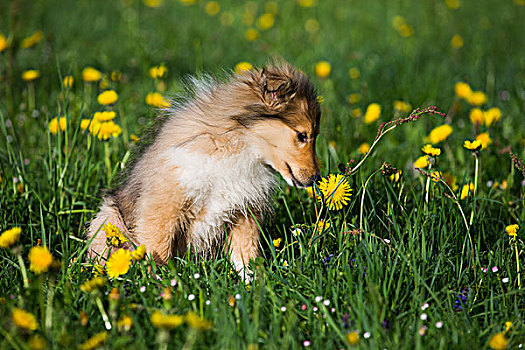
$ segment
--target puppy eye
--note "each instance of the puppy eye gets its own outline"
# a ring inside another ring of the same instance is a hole
[[[297,137],[300,142],[305,143],[308,141],[308,138],[306,133],[303,133],[297,132]]]

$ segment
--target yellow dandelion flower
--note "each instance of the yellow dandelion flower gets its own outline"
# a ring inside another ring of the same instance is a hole
[[[117,325],[118,330],[122,332],[123,331],[127,332],[128,331],[130,330],[133,324],[133,321],[131,317],[127,315],[124,316],[118,320]]]
[[[138,142],[140,139],[137,135],[133,134],[130,134],[130,140],[133,142]]]
[[[147,94],[145,101],[146,101],[146,104],[159,108],[166,108],[170,107],[170,103],[159,93],[157,92],[152,92]]]
[[[121,134],[122,130],[119,125],[115,124],[113,121],[103,122],[102,123],[95,120],[93,120],[90,126],[90,131],[93,135],[97,136],[99,140],[107,140],[111,137],[117,137]]]
[[[106,266],[107,273],[110,278],[117,278],[118,276],[126,274],[129,271],[131,263],[131,252],[125,249],[119,249],[111,255],[107,261]]]
[[[486,126],[489,127],[500,119],[502,114],[500,109],[496,107],[494,107],[487,110],[484,114],[484,121]]]
[[[303,7],[308,8],[315,6],[317,2],[317,0],[298,0],[298,2],[299,6]]]
[[[70,89],[73,85],[74,81],[74,77],[70,75],[64,77],[62,82],[64,87],[67,89]]]
[[[7,40],[5,36],[1,33],[0,34],[0,52],[1,52],[7,48]]]
[[[364,120],[365,124],[369,124],[377,120],[379,117],[381,113],[381,107],[379,104],[375,103],[371,103],[367,108],[364,116]]]
[[[363,115],[363,113],[361,109],[362,108],[355,108],[351,110],[350,113],[352,117],[357,118]]]
[[[48,248],[44,246],[33,246],[30,250],[28,257],[30,264],[30,270],[37,274],[48,271],[49,268],[53,262],[53,258]]]
[[[433,148],[431,144],[427,144],[422,147],[422,150],[425,154],[433,156],[439,156],[441,153],[441,149],[439,148]]]
[[[476,136],[476,141],[480,141],[482,145],[482,149],[486,149],[492,142],[492,140],[488,132],[484,132],[486,133],[481,133]]]
[[[430,133],[427,138],[432,144],[436,144],[443,141],[447,139],[450,134],[452,133],[453,129],[450,125],[444,124],[433,129]]]
[[[458,49],[464,46],[464,42],[463,38],[458,34],[455,34],[451,39],[451,46],[456,49]]]
[[[316,19],[310,18],[305,21],[305,26],[304,24],[305,29],[308,33],[313,34],[317,32],[319,30],[320,26],[319,22]]]
[[[200,330],[208,330],[213,328],[213,326],[211,322],[201,317],[197,316],[194,312],[190,311],[185,316],[186,321],[189,326],[195,329]]]
[[[411,25],[407,24],[403,24],[399,27],[398,32],[401,36],[406,38],[412,36],[414,33],[414,29]]]
[[[13,320],[14,324],[20,328],[31,330],[35,330],[39,328],[38,322],[33,314],[24,310],[14,307],[11,314],[11,319]]]
[[[320,61],[316,63],[315,68],[315,73],[318,77],[323,78],[325,78],[329,76],[331,71],[331,66],[329,62],[325,61]]]
[[[317,197],[319,201],[324,201],[329,206],[329,210],[340,210],[343,206],[348,204],[348,201],[351,195],[352,190],[345,177],[339,174],[330,174],[319,183],[319,189],[323,196],[319,196]]]
[[[473,108],[470,112],[469,114],[469,118],[473,125],[480,125],[483,123],[484,119],[484,113],[481,109],[477,108]]]
[[[360,102],[361,98],[361,94],[357,93],[350,93],[352,94],[348,95],[347,100],[349,104],[355,104],[359,102]]]
[[[113,90],[106,90],[98,95],[97,100],[99,104],[104,105],[111,105],[117,102],[118,98],[118,94]]]
[[[121,77],[122,77],[122,73],[119,71],[112,71],[111,74],[111,80],[116,82],[120,81]]]
[[[160,66],[155,66],[150,68],[149,73],[150,77],[154,79],[166,78],[168,72],[167,68],[163,65],[158,65]]]
[[[309,186],[311,187],[307,187],[306,190],[308,196],[312,198],[314,197],[314,191],[313,186]]]
[[[84,292],[92,292],[96,291],[105,286],[107,282],[106,278],[101,276],[97,276],[92,279],[87,281],[80,285],[80,290]]]
[[[253,65],[251,63],[243,61],[244,62],[241,62],[237,63],[234,69],[237,74],[244,74],[249,71],[253,69]]]
[[[252,28],[250,28],[246,30],[245,34],[245,38],[249,41],[254,41],[258,39],[259,37],[259,33],[256,29]]]
[[[501,332],[494,334],[491,338],[489,342],[489,347],[494,350],[503,350],[507,349],[508,345],[508,341],[505,335],[505,332]]]
[[[82,73],[82,77],[85,82],[96,82],[100,81],[102,77],[102,73],[98,70],[94,68],[90,67],[87,67],[83,69]]]
[[[85,342],[79,345],[78,348],[80,350],[90,350],[95,349],[99,347],[103,344],[104,344],[108,337],[109,337],[109,333],[107,331],[103,331],[96,334],[91,337]]]
[[[179,315],[165,315],[158,311],[154,311],[150,319],[153,326],[157,328],[172,329],[178,327],[184,323],[184,317]]]
[[[403,112],[407,113],[412,111],[412,106],[408,103],[400,100],[396,100],[395,102],[394,100],[393,106],[396,111]]]
[[[209,1],[205,6],[205,10],[208,15],[212,16],[216,16],[220,11],[220,6],[219,2],[215,1]]]
[[[92,121],[91,119],[82,119],[80,123],[80,128],[83,130],[87,130],[89,128]]]
[[[485,93],[481,91],[473,91],[471,95],[467,97],[467,102],[472,105],[478,106],[482,105],[486,103],[488,99]]]
[[[48,128],[51,134],[57,134],[59,130],[60,131],[65,131],[67,126],[67,118],[65,117],[59,117],[61,118],[54,117],[49,123]]]
[[[28,82],[33,81],[40,77],[40,71],[36,70],[27,70],[22,73],[22,78],[23,80]]]
[[[358,153],[364,155],[368,153],[370,149],[370,144],[366,142],[360,145],[358,149]]]
[[[433,171],[430,175],[430,177],[432,181],[438,183],[440,179],[444,178],[443,177],[441,173],[442,172],[437,171]]]
[[[448,8],[452,10],[456,10],[460,8],[461,3],[460,0],[445,0],[445,3]]]
[[[480,140],[471,141],[467,140],[466,140],[463,145],[464,147],[465,148],[472,151],[477,151],[481,149],[482,148],[482,144]]]
[[[356,67],[352,67],[351,69],[350,67],[348,74],[349,72],[349,77],[352,79],[358,79],[360,76],[360,70]]]
[[[22,48],[29,48],[33,47],[39,43],[43,38],[43,33],[41,30],[37,30],[30,36],[25,38],[21,41],[20,46]]]
[[[93,118],[95,121],[102,122],[110,121],[116,117],[116,112],[114,111],[103,111],[101,112],[95,112]]]
[[[146,248],[144,244],[143,244],[139,246],[132,252],[132,257],[134,261],[139,261],[143,260],[146,252]]]
[[[506,321],[505,324],[505,332],[507,332],[511,329],[513,322],[509,321]]]
[[[37,334],[33,334],[30,338],[29,337],[28,344],[31,350],[45,350],[47,347],[47,342],[45,338]]]
[[[14,227],[12,228],[7,230],[3,232],[0,236],[0,248],[9,248],[18,242],[19,239],[22,231],[20,227]]]
[[[161,6],[163,2],[163,0],[143,0],[144,5],[151,8],[156,8]]]
[[[406,23],[405,19],[401,16],[395,16],[392,20],[392,25],[394,29],[398,31],[400,27]]]
[[[472,94],[472,90],[471,88],[467,83],[463,82],[457,82],[454,87],[455,93],[457,97],[465,99],[470,98],[468,97]]]
[[[350,343],[352,345],[356,345],[359,341],[359,335],[357,331],[353,331],[347,334],[346,333],[346,338],[349,344]]]
[[[274,14],[270,13],[265,13],[257,19],[257,26],[262,30],[267,30],[273,27],[275,23],[275,18]]]
[[[330,228],[331,227],[331,223],[326,221],[320,220],[319,221],[317,225],[317,229],[319,233],[321,233],[326,230]]]
[[[426,155],[423,156],[420,156],[413,164],[414,167],[416,168],[423,169],[429,166],[428,156]]]
[[[517,232],[519,231],[519,225],[515,224],[511,225],[506,226],[505,231],[508,235],[514,238],[518,237],[517,236]]]
[[[398,182],[401,177],[402,173],[401,169],[400,171],[399,169],[397,172],[389,176],[389,180],[393,182]]]
[[[278,239],[273,240],[273,244],[275,248],[278,248],[280,246],[282,239],[280,238],[276,238]]]
[[[106,243],[110,246],[118,247],[122,244],[128,242],[129,242],[129,240],[122,232],[119,227],[118,227],[113,223],[105,223],[102,229],[105,233],[106,239]]]
[[[471,184],[465,184],[462,188],[460,194],[460,199],[462,200],[470,196],[474,191],[474,184],[470,183]]]

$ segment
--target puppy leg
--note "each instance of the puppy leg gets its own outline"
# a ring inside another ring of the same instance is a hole
[[[251,272],[249,268],[249,261],[259,256],[259,251],[258,247],[259,239],[259,228],[254,218],[249,213],[247,217],[240,214],[235,224],[230,230],[227,244],[229,244],[231,260],[240,276],[244,278],[245,282],[249,282],[251,278],[250,276]]]
[[[134,233],[137,243],[145,245],[147,254],[151,254],[157,263],[167,264],[168,259],[172,257],[178,243],[184,237],[183,230],[185,218],[182,208],[183,203],[177,202],[177,197],[173,193],[157,191],[148,193],[147,197],[141,198],[137,222]]]

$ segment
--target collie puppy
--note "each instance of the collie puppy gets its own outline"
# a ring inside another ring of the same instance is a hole
[[[280,62],[263,68],[233,75],[225,83],[208,78],[193,80],[192,96],[183,102],[172,103],[159,130],[155,133],[153,142],[147,146],[127,172],[127,177],[123,183],[106,194],[99,211],[91,222],[88,231],[88,238],[91,242],[90,251],[105,259],[108,251],[103,224],[110,223],[116,225],[128,239],[136,245],[144,244],[147,252],[152,255],[156,262],[166,264],[171,257],[185,255],[212,257],[227,247],[231,261],[241,276],[250,259],[257,258],[259,249],[260,224],[269,207],[275,181],[275,172],[280,173],[290,186],[307,187],[320,178],[315,146],[320,123],[320,109],[313,86],[305,74],[286,63]],[[129,242],[123,246],[133,249]]]

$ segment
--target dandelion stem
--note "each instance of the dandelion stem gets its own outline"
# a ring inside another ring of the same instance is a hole
[[[474,182],[473,199],[473,203],[471,215],[469,223],[471,227],[473,222],[476,202],[476,195],[478,182],[479,162],[479,157],[475,151],[474,155],[475,159],[475,177]]]
[[[24,288],[28,289],[28,282],[27,271],[24,262],[20,253],[18,253],[17,256],[19,262],[20,268],[22,275]]]
[[[425,196],[425,203],[428,204],[429,200],[429,191],[430,181],[430,177],[427,176],[426,179]],[[431,169],[432,167],[432,165],[429,161],[429,173]]]
[[[518,282],[518,289],[521,289],[520,269],[519,260],[519,255],[517,245],[517,241],[518,240],[514,239],[514,244],[516,259],[517,270]]]
[[[108,317],[107,313],[106,313],[101,300],[99,296],[97,296],[96,299],[96,303],[102,316],[105,326],[105,327],[107,330],[111,330],[112,328],[112,326]]]
[[[109,142],[104,142],[104,146],[105,158],[104,157],[105,162],[107,175],[108,182],[108,184],[111,178],[111,171],[112,173],[110,155]]]

